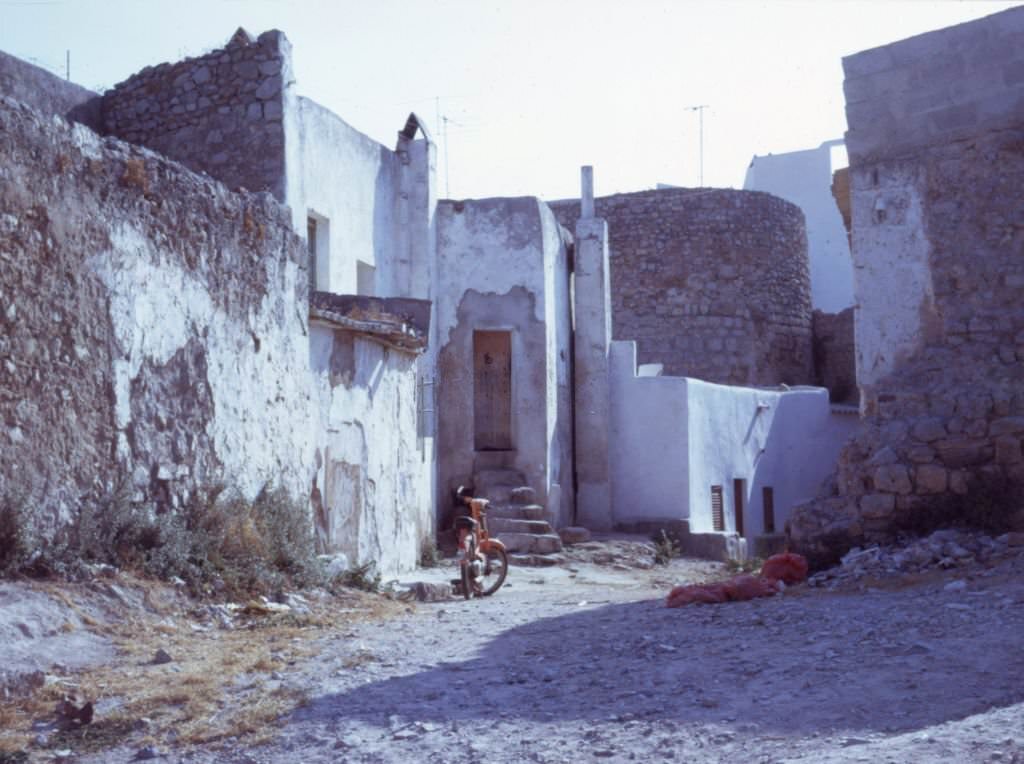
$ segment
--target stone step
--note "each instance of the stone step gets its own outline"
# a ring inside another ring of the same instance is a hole
[[[525,504],[533,504],[537,501],[535,491],[528,486],[495,485],[489,487],[484,491],[476,490],[475,492],[480,496],[496,503]]]
[[[549,534],[514,533],[504,533],[499,536],[500,540],[504,543],[508,551],[535,554],[550,554],[562,551],[562,543],[559,536],[553,533]]]
[[[566,558],[560,554],[547,554],[547,555],[523,553],[511,553],[508,556],[510,566],[535,567],[548,567],[562,564],[566,562]]]
[[[552,534],[552,529],[546,520],[502,518],[503,517],[488,517],[487,524],[489,532],[494,535],[500,535],[506,533]]]
[[[496,469],[494,470],[481,470],[476,472],[473,477],[474,483],[474,490],[477,495],[487,497],[487,491],[500,486],[515,487],[525,485],[525,476],[518,470]]]
[[[495,504],[493,503],[488,506],[487,513],[487,518],[501,518],[527,520],[543,520],[547,517],[543,506],[534,504],[526,505],[502,504]]]

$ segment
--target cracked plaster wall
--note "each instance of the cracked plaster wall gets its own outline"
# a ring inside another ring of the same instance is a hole
[[[570,317],[566,248],[560,228],[548,207],[535,198],[442,201],[437,207],[438,294],[435,309],[438,338],[438,451],[440,458],[438,500],[442,513],[451,503],[451,492],[458,484],[470,482],[479,456],[473,445],[473,330],[506,330],[512,333],[512,423],[515,451],[509,455],[510,466],[522,471],[555,525],[569,524],[572,505],[571,423],[568,356]]]
[[[294,497],[308,497],[313,464],[314,419],[308,366],[305,249],[291,231],[286,210],[267,195],[236,194],[145,149],[100,137],[83,127],[42,115],[6,97],[0,103],[0,295],[4,328],[0,341],[0,409],[4,458],[0,464],[0,491],[9,496],[26,496],[42,529],[52,532],[70,519],[84,498],[108,494],[120,480],[129,480],[134,501],[173,508],[200,484],[222,481],[251,497],[266,483],[284,486]]]
[[[432,538],[433,528],[429,443],[418,439],[416,367],[423,357],[395,350],[353,333],[313,324],[310,337],[310,360],[315,378],[319,423],[317,445],[317,491],[320,497],[317,524],[318,547],[346,554],[353,563],[376,561],[381,572],[389,575],[416,567],[423,539]]]

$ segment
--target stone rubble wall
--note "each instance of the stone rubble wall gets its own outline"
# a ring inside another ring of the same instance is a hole
[[[846,59],[854,261],[856,266],[858,378],[861,386],[862,427],[840,458],[835,482],[819,498],[796,513],[789,524],[792,541],[813,552],[832,556],[863,540],[885,540],[899,523],[924,520],[952,495],[969,495],[988,480],[1024,480],[1024,204],[1024,62],[1019,45],[1006,46],[1006,30],[1024,31],[1024,8],[903,41]],[[958,104],[956,113],[975,115],[955,130],[942,128],[950,110],[944,105],[880,132],[871,114],[908,114],[921,97],[946,92]],[[863,78],[894,83],[889,90],[875,89],[858,101]]]
[[[99,94],[64,79],[42,68],[0,51],[0,94],[19,100],[46,114],[56,114],[85,125],[96,131],[102,131],[101,98]]]
[[[41,531],[51,535],[72,518],[84,500],[108,496],[125,482],[134,501],[159,508],[174,508],[199,486],[221,481],[252,498],[265,483],[283,486],[296,498],[308,497],[314,472],[312,400],[309,368],[306,259],[303,244],[291,231],[288,211],[266,194],[235,193],[148,150],[107,138],[2,97],[0,104],[0,439],[0,497],[30,509]]]
[[[178,161],[197,172],[205,172],[232,188],[272,192],[279,201],[285,200],[284,92],[291,79],[290,44],[282,33],[272,29],[253,42],[243,33],[237,33],[226,47],[200,57],[148,67],[106,92],[103,97],[103,119],[105,131],[131,143],[143,145]]]
[[[812,382],[811,304],[806,232],[803,214],[797,206],[766,193],[715,189],[664,189],[596,198],[596,214],[608,221],[610,244],[612,321],[613,338],[637,341],[639,363],[663,363],[666,375],[693,377],[717,383],[746,385],[803,384]],[[578,200],[549,203],[562,225],[572,231],[580,212]]]
[[[815,383],[829,390],[831,401],[837,403],[858,404],[858,391],[856,377],[855,341],[854,336],[854,309],[850,307],[836,314],[815,310],[812,315],[814,354]]]

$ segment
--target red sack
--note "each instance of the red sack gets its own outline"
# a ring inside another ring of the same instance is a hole
[[[672,589],[667,599],[666,606],[672,608],[680,607],[689,604],[715,604],[727,601],[727,596],[723,584],[717,584],[699,585],[690,585],[678,586]]]
[[[742,601],[775,595],[778,591],[773,581],[749,575],[738,575],[724,582],[699,585],[683,585],[673,588],[667,598],[666,607],[675,608],[690,604],[715,604],[732,601]]]
[[[801,582],[807,578],[808,570],[808,561],[801,555],[789,552],[785,552],[772,556],[766,560],[761,570],[761,576],[774,581],[780,580],[789,585]]]
[[[730,601],[744,601],[756,598],[772,596],[779,592],[772,581],[751,575],[738,575],[725,584]]]

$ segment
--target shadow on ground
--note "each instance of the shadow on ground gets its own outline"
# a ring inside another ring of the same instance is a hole
[[[999,610],[963,612],[906,591],[849,596],[810,593],[745,603],[668,610],[657,600],[583,609],[509,629],[496,636],[472,659],[371,683],[346,692],[316,697],[295,719],[326,722],[344,717],[386,726],[390,716],[441,723],[492,719],[501,713],[538,722],[593,721],[627,718],[703,723],[755,723],[761,733],[806,733],[840,730],[903,732],[957,719],[1024,700],[1024,662],[1009,624],[1001,625]]]

